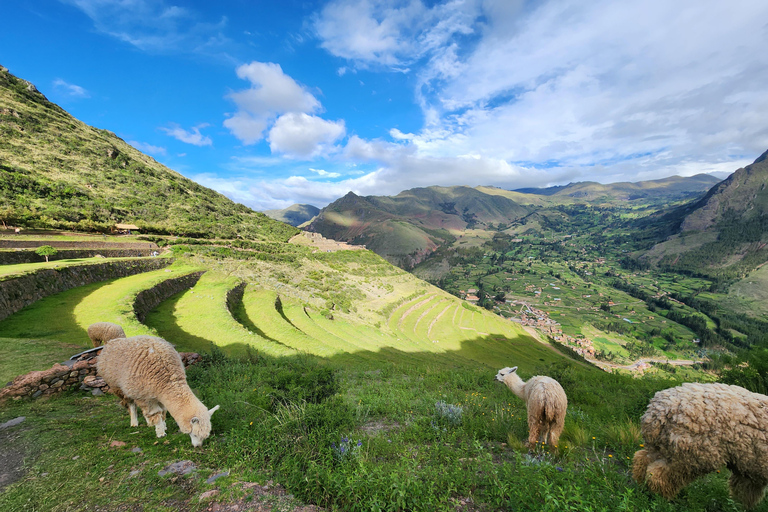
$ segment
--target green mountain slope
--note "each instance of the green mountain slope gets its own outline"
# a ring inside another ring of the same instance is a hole
[[[287,208],[283,209],[264,210],[263,213],[271,218],[288,224],[294,226],[298,226],[314,218],[320,211],[320,209],[312,205],[306,204],[294,204]]]
[[[133,223],[147,232],[183,235],[272,240],[286,240],[296,233],[295,229],[237,203],[178,174],[138,151],[110,132],[88,126],[49,101],[30,84],[0,68],[0,221],[9,225],[91,231],[106,231],[116,223]]]
[[[768,193],[765,189],[768,182],[768,150],[752,164],[737,170],[725,180],[715,186],[700,200],[690,205],[671,212],[661,223],[667,223],[672,234],[668,239],[658,244],[643,257],[645,259],[677,271],[685,271],[728,280],[741,277],[768,261]]]
[[[673,176],[661,179],[638,182],[621,182],[606,184],[602,184],[594,182],[585,182],[571,183],[567,185],[544,188],[528,188],[515,190],[520,193],[550,196],[561,198],[568,197],[585,201],[613,201],[658,200],[671,201],[690,198],[707,191],[719,182],[719,179],[707,174],[699,174],[691,177]]]
[[[411,268],[440,246],[454,241],[456,237],[468,230],[486,229],[495,224],[507,223],[529,214],[532,209],[500,194],[487,194],[471,187],[432,187],[411,189],[394,196],[374,196],[360,197],[351,192],[323,209],[316,219],[309,225],[309,230],[321,233],[325,237],[364,245],[393,263],[404,268]]]

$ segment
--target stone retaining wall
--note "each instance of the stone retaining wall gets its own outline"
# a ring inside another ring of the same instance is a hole
[[[0,390],[0,405],[9,399],[18,400],[25,398],[34,399],[44,396],[48,396],[77,388],[97,394],[108,392],[109,388],[103,380],[96,375],[96,363],[98,359],[98,352],[86,354],[77,360],[69,360],[62,363],[56,363],[50,369],[42,371],[35,371],[17,377]],[[182,362],[187,367],[200,361],[200,357],[198,353],[181,352]]]
[[[160,247],[153,242],[129,242],[121,243],[110,241],[65,241],[43,240],[28,240],[0,239],[0,249],[33,249],[44,245],[48,245],[58,249],[78,249],[82,250],[99,249],[140,249],[156,250]]]
[[[149,248],[143,249],[104,249],[70,250],[66,249],[60,250],[54,255],[49,257],[50,261],[69,259],[93,258],[99,255],[108,258],[137,257],[149,257],[154,250]],[[44,262],[46,257],[36,254],[34,250],[0,250],[0,265],[8,265]]]
[[[234,317],[234,310],[242,301],[244,290],[247,284],[245,281],[244,281],[239,284],[227,292],[226,297],[226,305],[228,310],[230,314]]]
[[[173,260],[168,258],[150,258],[131,260],[106,262],[95,264],[76,265],[50,269],[42,269],[30,274],[8,279],[0,282],[0,320],[47,296],[81,286],[110,279],[125,277],[145,272],[161,269],[171,264]]]
[[[136,318],[143,323],[147,314],[161,303],[176,294],[193,287],[204,273],[204,271],[199,271],[176,278],[172,278],[161,282],[149,289],[139,292],[135,298],[133,307]]]

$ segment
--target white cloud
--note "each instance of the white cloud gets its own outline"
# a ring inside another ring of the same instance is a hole
[[[166,148],[152,145],[147,143],[136,141],[127,141],[130,145],[142,152],[151,155],[166,155]]]
[[[59,78],[56,78],[53,83],[55,89],[62,92],[67,95],[71,97],[78,98],[90,98],[90,94],[87,90],[80,86],[73,84],[71,84]]]
[[[324,49],[358,67],[411,67],[416,78],[415,97],[425,117],[422,129],[409,134],[392,127],[389,133],[396,144],[350,138],[344,154],[348,158],[381,162],[381,175],[392,175],[404,190],[419,183],[456,184],[485,178],[487,184],[517,186],[535,176],[541,184],[573,179],[607,181],[653,179],[677,173],[684,175],[736,169],[768,148],[768,129],[764,121],[768,106],[763,84],[768,83],[768,2],[746,0],[737,9],[716,0],[670,2],[655,0],[643,2],[555,0],[533,3],[509,0],[446,0],[426,6],[419,1],[371,0],[359,1],[333,0],[315,17],[313,27]],[[467,168],[474,157],[479,165],[463,178],[456,169]]]
[[[92,20],[96,30],[145,51],[153,53],[197,53],[227,57],[226,50],[233,43],[222,33],[228,22],[225,17],[215,23],[200,21],[196,11],[168,4],[165,0],[58,0],[80,10]]]
[[[321,110],[321,104],[307,89],[299,84],[292,78],[284,73],[280,65],[275,63],[253,62],[237,67],[237,76],[250,82],[251,88],[231,93],[227,96],[237,105],[238,111],[224,121],[224,125],[237,138],[246,145],[254,144],[263,139],[266,129],[279,115],[287,113],[313,113]]]
[[[339,173],[333,172],[329,172],[322,169],[319,169],[309,168],[310,171],[317,174],[322,177],[329,178],[336,178],[341,176],[341,174]]]
[[[212,145],[212,139],[211,138],[200,133],[200,129],[210,126],[206,123],[203,123],[192,128],[188,131],[175,124],[171,124],[171,128],[159,128],[164,132],[182,142],[200,147]]]
[[[345,126],[343,121],[328,121],[316,116],[300,113],[288,113],[279,117],[270,130],[268,139],[271,151],[295,158],[310,158],[325,154],[333,147],[333,143],[345,135]]]

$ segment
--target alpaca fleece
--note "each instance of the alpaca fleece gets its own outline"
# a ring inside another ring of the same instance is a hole
[[[496,376],[497,380],[504,382],[511,391],[526,402],[529,433],[528,443],[532,446],[541,439],[553,446],[557,446],[563,429],[567,407],[567,397],[562,387],[555,379],[545,376],[535,376],[524,382],[516,373],[517,367],[501,369]]]
[[[633,477],[639,483],[645,482],[652,491],[659,493],[669,499],[673,497],[684,487],[697,478],[725,466],[731,471],[729,485],[732,496],[747,508],[752,508],[762,500],[768,481],[768,396],[751,392],[739,386],[720,384],[687,384],[660,391],[655,394],[641,420],[645,449],[635,452],[633,463]]]
[[[111,340],[101,352],[97,365],[98,374],[105,380],[115,394],[123,399],[123,404],[128,406],[131,417],[131,426],[138,426],[136,407],[140,407],[148,425],[155,426],[157,437],[164,437],[166,428],[165,421],[167,410],[171,414],[182,432],[190,434],[194,446],[200,446],[211,430],[210,416],[217,410],[218,405],[209,411],[193,393],[187,383],[184,367],[180,356],[171,344],[159,337],[147,336],[135,336],[130,338],[120,338]]]
[[[87,330],[87,333],[94,347],[97,347],[113,339],[126,337],[124,332],[121,326],[110,322],[99,322],[90,325]]]

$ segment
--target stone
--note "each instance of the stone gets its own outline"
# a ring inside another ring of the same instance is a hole
[[[208,484],[213,484],[216,480],[220,478],[229,476],[229,471],[219,473],[212,476],[207,479],[206,482]]]
[[[133,453],[142,453],[142,449],[140,447],[136,446],[131,449],[132,454]]]
[[[59,379],[53,382],[52,381],[51,387],[53,388],[57,388],[61,387],[64,383],[64,381]]]
[[[210,498],[216,495],[220,492],[218,489],[214,489],[205,492],[200,495],[199,500],[200,501]]]
[[[49,388],[49,385],[45,384],[41,384],[38,389],[43,391]]]
[[[43,393],[44,392],[39,390],[32,394],[32,398],[37,398],[43,394]]]
[[[106,385],[106,382],[100,377],[89,375],[83,379],[83,385],[90,387],[96,388],[100,388]]]
[[[93,388],[90,393],[94,396],[100,396],[104,395],[104,393],[101,389],[97,388]]]
[[[122,447],[126,446],[126,443],[122,441],[117,440],[113,440],[110,444],[110,447]]]
[[[197,468],[193,462],[189,460],[185,460],[177,462],[171,464],[158,472],[158,476],[165,476],[166,474],[173,473],[179,475],[185,475],[190,473],[196,470]]]
[[[16,418],[15,418],[8,421],[4,423],[0,424],[0,430],[3,430],[17,425],[25,421],[27,417],[21,416]]]

